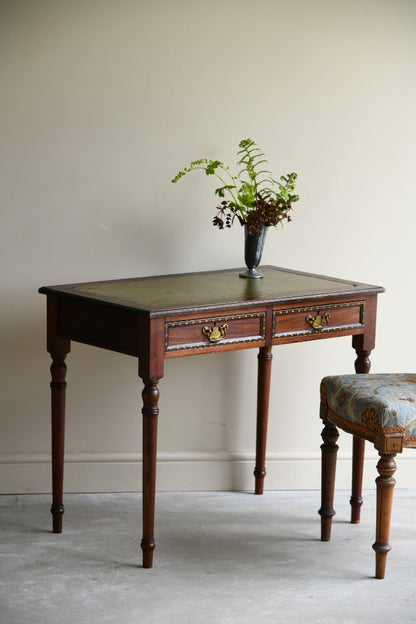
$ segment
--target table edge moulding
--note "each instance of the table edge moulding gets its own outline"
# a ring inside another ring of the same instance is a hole
[[[260,495],[263,491],[272,353],[272,347],[276,345],[351,335],[356,353],[355,369],[357,373],[370,372],[370,354],[375,345],[377,294],[384,292],[383,287],[265,265],[262,280],[243,280],[238,277],[241,269],[199,272],[41,287],[38,292],[47,295],[47,349],[51,356],[52,454],[52,500],[53,532],[62,532],[63,504],[63,482],[66,370],[66,357],[70,350],[71,340],[137,357],[142,381],[143,465],[142,499],[143,511],[143,566],[149,568],[153,565],[157,429],[159,393],[158,384],[164,373],[164,360],[169,358],[258,347],[257,431],[256,437],[255,492]],[[363,449],[360,441],[354,443],[352,513],[357,519],[360,510]]]

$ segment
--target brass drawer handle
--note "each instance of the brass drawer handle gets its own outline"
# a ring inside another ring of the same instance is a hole
[[[205,325],[202,329],[202,333],[208,338],[210,342],[217,342],[226,337],[228,326],[227,324],[224,324],[220,327],[215,326],[211,328]]]
[[[322,315],[321,314],[317,314],[314,318],[311,314],[306,317],[306,321],[310,324],[314,331],[318,332],[325,328],[328,324],[330,316],[329,312]]]

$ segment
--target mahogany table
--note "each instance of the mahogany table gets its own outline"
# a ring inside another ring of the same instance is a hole
[[[258,347],[258,376],[255,493],[262,494],[263,490],[272,352],[272,346],[276,345],[351,335],[356,354],[355,369],[358,374],[368,372],[370,368],[369,355],[375,344],[376,313],[377,295],[385,290],[381,287],[316,275],[270,266],[262,267],[263,279],[240,279],[240,269],[150,277],[44,287],[38,291],[47,295],[47,349],[51,356],[52,446],[52,474],[53,496],[51,509],[54,533],[62,532],[63,504],[63,484],[66,357],[70,350],[71,340],[138,357],[140,376],[144,383],[142,415],[143,427],[142,486],[143,524],[143,566],[148,569],[153,565],[157,429],[159,391],[158,384],[164,373],[164,359],[169,358]],[[352,513],[357,522],[361,501],[362,464],[364,449],[362,440],[355,439],[353,469]]]

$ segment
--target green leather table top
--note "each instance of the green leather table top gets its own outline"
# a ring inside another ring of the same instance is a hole
[[[308,299],[331,295],[338,296],[384,292],[382,287],[300,272],[269,266],[265,266],[260,269],[264,276],[262,279],[244,279],[239,277],[240,269],[146,277],[42,287],[39,292],[46,294],[83,298],[154,313],[168,311],[237,306],[264,303],[282,303],[286,301]]]

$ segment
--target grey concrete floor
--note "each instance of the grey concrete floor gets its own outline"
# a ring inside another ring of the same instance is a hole
[[[243,492],[161,493],[157,495],[156,548],[154,569],[147,570],[140,568],[140,494],[72,494],[65,497],[64,531],[60,536],[50,533],[49,495],[6,495],[0,497],[1,558],[0,624],[133,624],[253,624],[274,623],[369,624],[387,621],[397,624],[416,623],[416,555],[414,517],[416,509],[416,491],[396,490],[391,531],[392,550],[388,557],[386,580],[374,580],[374,556],[371,546],[374,539],[375,499],[373,492],[366,492],[361,525],[349,525],[348,492],[336,493],[337,514],[334,520],[332,541],[328,543],[319,542],[319,492],[266,492],[262,497]]]

